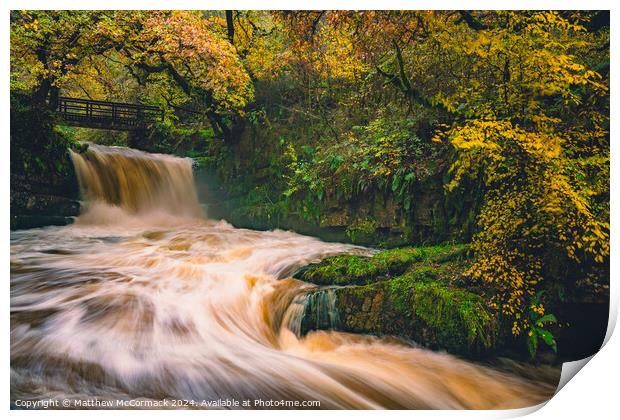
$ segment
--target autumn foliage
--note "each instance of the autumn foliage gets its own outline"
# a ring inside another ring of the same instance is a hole
[[[414,205],[413,186],[436,173],[446,173],[445,194],[466,193],[475,186],[482,194],[472,244],[474,261],[464,274],[472,286],[483,286],[488,305],[510,321],[513,334],[546,337],[540,325],[549,320],[546,306],[578,284],[605,277],[609,256],[609,29],[600,12],[496,11],[314,11],[284,12],[235,11],[231,13],[187,11],[15,11],[11,13],[11,89],[29,92],[42,100],[52,99],[60,91],[75,96],[145,102],[162,106],[166,111],[166,124],[210,127],[214,137],[233,145],[244,127],[255,123],[268,130],[277,125],[290,127],[285,135],[274,135],[273,144],[263,146],[277,151],[267,162],[274,175],[271,185],[257,190],[271,208],[320,220],[329,197],[363,197],[371,191],[394,196],[407,212]]]

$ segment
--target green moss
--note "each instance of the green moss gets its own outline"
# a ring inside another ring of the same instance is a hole
[[[393,306],[400,312],[407,315],[412,315],[412,308],[410,300],[411,294],[409,293],[409,289],[419,283],[424,283],[437,280],[438,276],[437,270],[433,267],[424,265],[416,268],[405,275],[395,278],[386,283],[391,299]]]
[[[300,272],[298,277],[317,284],[347,286],[336,289],[338,310],[342,321],[341,328],[351,332],[384,335],[397,335],[407,337],[429,348],[446,350],[460,355],[473,355],[487,352],[497,345],[498,323],[497,318],[487,307],[482,297],[457,286],[466,262],[467,245],[443,245],[441,246],[400,248],[380,252],[371,257],[347,256],[330,257],[319,263],[310,265]]]
[[[305,281],[321,285],[325,285],[364,284],[366,276],[360,276],[359,269],[364,268],[367,274],[370,275],[371,269],[367,259],[362,257],[346,255],[342,256],[330,257],[319,263],[308,265],[297,272],[294,276]]]
[[[451,286],[449,281],[455,267],[449,263],[444,263],[436,267],[430,266],[420,266],[404,275],[393,279],[388,282],[389,297],[396,310],[407,316],[416,318],[424,322],[430,328],[434,330],[439,343],[449,349],[458,349],[464,346],[468,348],[487,349],[493,346],[497,329],[497,320],[486,307],[484,300],[480,296],[465,290]],[[438,251],[435,255],[435,260],[442,260],[447,257],[447,253]]]
[[[348,255],[329,257],[319,263],[308,265],[296,273],[296,277],[308,282],[321,285],[362,285],[384,280],[401,275],[421,263],[443,263],[451,261],[459,261],[463,259],[467,250],[467,245],[440,245],[428,247],[413,247],[399,248],[382,251],[371,257],[364,257]]]
[[[433,330],[439,344],[449,349],[459,349],[463,347],[482,349],[487,349],[493,346],[497,327],[496,318],[490,313],[481,297],[465,290],[453,287],[437,281],[437,272],[428,267],[395,279],[389,282],[390,299],[393,303],[394,309],[405,316],[414,317],[423,322],[429,328]]]
[[[403,275],[389,280],[361,286],[350,286],[337,289],[337,305],[343,329],[351,332],[384,335],[396,335],[410,338],[422,345],[434,349],[443,349],[456,354],[471,356],[487,352],[495,347],[497,343],[498,324],[496,316],[488,310],[482,298],[475,294],[448,284],[441,270],[431,265],[421,265]]]

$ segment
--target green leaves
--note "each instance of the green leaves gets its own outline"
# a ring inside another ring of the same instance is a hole
[[[413,203],[412,197],[416,184],[432,174],[438,169],[437,160],[444,146],[422,141],[415,133],[421,123],[415,117],[401,118],[393,118],[379,117],[366,125],[354,126],[348,134],[337,142],[327,143],[315,148],[304,145],[300,147],[299,161],[292,164],[290,168],[293,174],[289,179],[288,197],[292,195],[292,191],[309,191],[308,198],[322,204],[322,200],[327,196],[347,200],[370,193],[390,193],[402,206],[405,211],[410,211]]]
[[[535,330],[537,335],[538,335],[543,339],[545,343],[551,347],[554,351],[555,352],[557,352],[557,345],[555,340],[553,336],[549,331],[537,328]]]
[[[534,295],[530,301],[530,307],[528,312],[529,316],[528,322],[531,327],[528,332],[527,347],[531,357],[535,357],[540,343],[539,338],[548,346],[551,347],[557,354],[557,344],[553,335],[550,331],[544,328],[542,328],[549,324],[557,324],[557,318],[552,314],[544,314],[544,308],[541,302],[545,291],[539,291]]]
[[[553,351],[557,353],[557,344],[554,337],[552,333],[547,330],[537,327],[533,327],[528,333],[527,346],[530,357],[533,358],[536,356],[539,344],[539,337],[547,345],[553,349]]]
[[[532,333],[528,338],[527,343],[527,347],[531,358],[534,358],[537,352],[538,344],[538,335],[532,331]]]
[[[536,320],[536,324],[539,326],[541,326],[546,323],[557,323],[557,321],[556,317],[552,314],[547,314]]]

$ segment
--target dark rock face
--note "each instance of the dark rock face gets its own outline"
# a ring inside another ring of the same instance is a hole
[[[18,210],[25,215],[53,215],[69,217],[79,214],[80,204],[75,200],[65,196],[34,192],[30,189],[13,189],[11,196],[11,208]],[[49,185],[47,191],[53,193],[62,193],[62,191],[55,191],[53,185]],[[28,186],[28,184],[21,184]]]
[[[246,199],[243,193],[230,193],[236,186],[228,185],[226,181],[211,174],[198,174],[198,178],[203,177],[211,181],[208,186],[209,195],[217,195],[217,201],[211,197],[202,198],[209,205],[211,217],[224,218],[236,226],[254,229],[265,230],[278,228],[292,230],[328,241],[349,242],[366,246],[377,246],[394,247],[414,243],[434,244],[450,240],[467,241],[471,238],[474,227],[474,197],[446,197],[441,180],[441,174],[427,184],[423,185],[415,192],[411,210],[407,211],[390,195],[371,193],[364,197],[353,200],[344,201],[328,198],[318,221],[307,220],[293,213],[275,217],[271,215],[254,213],[246,214],[242,211]],[[257,178],[256,185],[265,183]]]
[[[79,191],[76,175],[69,154],[69,148],[75,146],[54,129],[54,115],[42,105],[33,104],[27,97],[11,95],[11,191],[10,195],[11,229],[21,229],[52,225],[64,225],[72,222],[72,218],[79,214],[80,206],[78,201]]]
[[[79,215],[80,205],[77,200],[79,194],[75,175],[71,172],[67,175],[49,174],[33,175],[29,176],[23,173],[11,173],[11,195],[10,199],[11,213],[11,229],[24,229],[49,225],[65,225],[71,223],[73,217]],[[71,165],[69,157],[65,164]]]
[[[12,213],[10,223],[10,230],[29,229],[47,226],[64,226],[73,223],[73,217],[38,215],[13,215]]]

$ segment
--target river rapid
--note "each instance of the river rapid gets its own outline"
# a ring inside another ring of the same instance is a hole
[[[124,149],[91,145],[87,153],[73,156],[85,206],[73,225],[11,232],[11,401],[51,398],[96,399],[102,401],[119,399],[212,401],[222,399],[253,402],[248,408],[263,408],[254,401],[319,401],[321,408],[352,408],[481,409],[526,407],[551,398],[556,388],[548,373],[537,380],[425,349],[399,340],[316,330],[301,338],[297,332],[301,309],[295,304],[312,286],[291,278],[297,268],[326,256],[345,253],[367,254],[372,251],[344,244],[327,243],[291,232],[238,229],[225,222],[210,220],[203,214],[193,184],[191,160]]]

